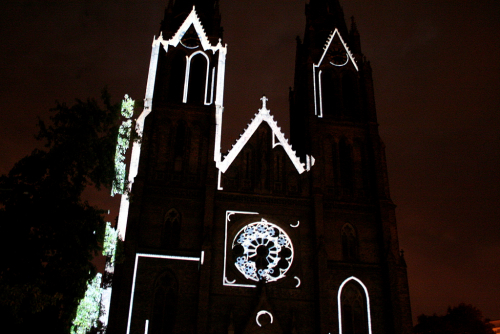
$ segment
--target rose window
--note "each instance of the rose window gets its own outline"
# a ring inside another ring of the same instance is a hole
[[[232,245],[233,253],[235,257],[235,267],[248,279],[259,281],[272,282],[284,277],[291,265],[293,260],[293,247],[289,236],[279,227],[262,219],[261,221],[249,224],[244,227],[237,233]]]

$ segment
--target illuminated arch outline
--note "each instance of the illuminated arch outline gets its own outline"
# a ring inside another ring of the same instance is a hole
[[[366,287],[362,282],[362,281],[357,278],[353,276],[351,276],[342,282],[342,284],[340,285],[337,297],[338,307],[338,312],[339,330],[339,334],[343,334],[342,329],[342,315],[341,300],[342,290],[345,285],[350,281],[353,280],[360,284],[363,289],[365,293],[366,299],[367,314],[368,328],[368,334],[372,334],[371,324],[370,301],[368,291]]]
[[[205,105],[210,105],[211,103],[207,103],[208,82],[209,78],[210,60],[206,54],[204,52],[200,51],[196,51],[189,56],[186,56],[186,66],[184,86],[183,95],[183,103],[186,103],[187,101],[189,85],[191,62],[195,55],[201,54],[206,58],[207,64],[206,70],[205,87],[204,96],[203,100]],[[211,100],[213,100],[213,97],[211,97]],[[212,93],[213,91],[213,86],[212,88]],[[213,77],[212,80],[213,82]]]

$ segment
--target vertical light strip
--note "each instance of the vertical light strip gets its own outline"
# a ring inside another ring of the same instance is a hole
[[[322,85],[322,72],[320,69],[318,76],[319,95],[320,115],[317,117],[322,118],[323,118],[323,109],[322,92],[323,94]]]
[[[185,77],[184,84],[183,97],[183,101],[181,102],[185,103],[187,102],[187,98],[188,92],[190,67],[191,57],[188,57],[186,54],[186,64]]]
[[[209,102],[210,106],[213,102],[214,96],[214,88],[215,72],[215,67],[213,67],[212,70],[211,86],[210,103]]]
[[[314,63],[313,65],[313,79],[314,97],[315,114],[316,116],[318,115],[317,106],[317,97],[316,80],[316,69],[317,67]]]
[[[145,323],[145,330],[144,334],[148,334],[149,324],[149,320],[146,320]]]
[[[343,334],[342,329],[342,317],[341,298],[342,290],[346,283],[347,283],[351,280],[354,280],[360,284],[365,292],[366,300],[367,315],[368,327],[369,334],[372,334],[371,322],[370,301],[368,291],[366,287],[362,282],[362,281],[357,278],[353,276],[352,276],[343,281],[344,282],[340,285],[337,298],[338,304],[338,312],[339,330],[339,334]]]

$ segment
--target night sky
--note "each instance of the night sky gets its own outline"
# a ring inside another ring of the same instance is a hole
[[[500,259],[500,1],[496,0],[341,0],[347,19],[354,15],[361,35],[362,51],[372,64],[380,134],[385,141],[392,198],[396,205],[400,241],[408,266],[410,293],[414,318],[420,314],[445,313],[447,307],[463,302],[473,304],[492,320],[500,319]],[[37,116],[46,119],[56,100],[72,104],[75,98],[99,97],[101,88],[107,86],[116,102],[127,93],[137,100],[144,97],[153,36],[157,34],[167,0],[134,1],[86,0],[8,1],[2,3],[0,69],[0,174],[8,172],[15,162],[30,152],[37,144],[35,139]],[[304,0],[221,0],[221,8],[224,42],[228,44],[223,132],[225,149],[229,148],[261,105],[259,99],[264,93],[269,97],[268,107],[288,135],[288,87],[293,85],[296,35],[304,36]],[[117,203],[115,199],[94,202],[112,210],[111,217],[117,216]]]

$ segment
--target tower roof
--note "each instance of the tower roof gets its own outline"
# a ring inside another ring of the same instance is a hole
[[[315,30],[323,31],[324,30],[333,31],[336,27],[343,35],[347,34],[347,27],[345,21],[343,9],[338,0],[310,0],[309,4],[306,5],[306,13],[308,20],[308,25],[312,25]]]

